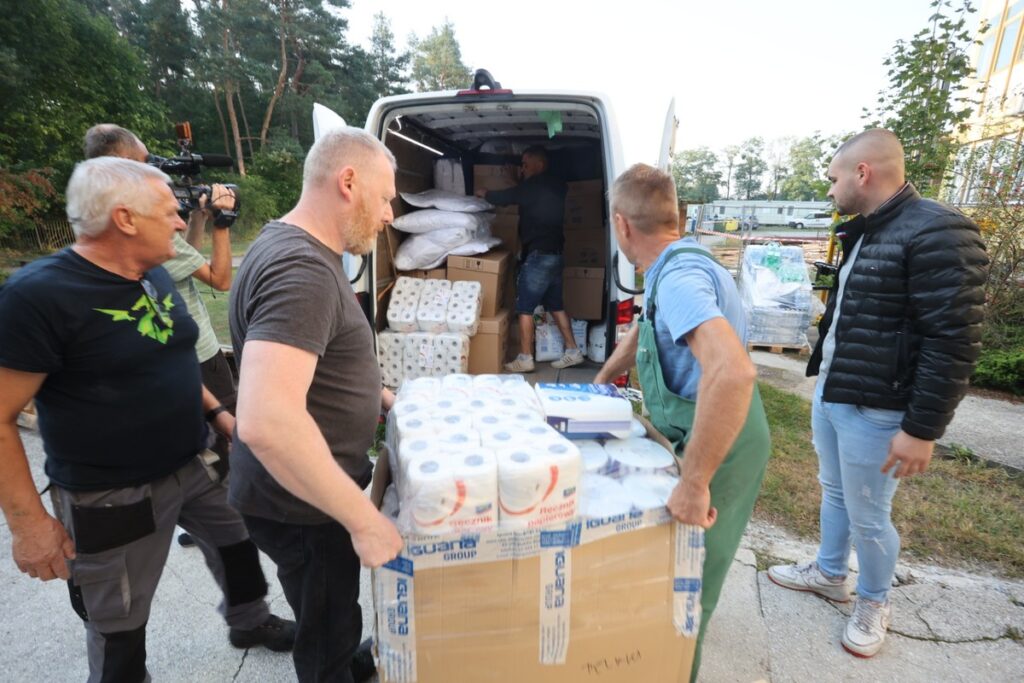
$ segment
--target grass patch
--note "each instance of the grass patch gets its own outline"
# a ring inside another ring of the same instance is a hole
[[[202,300],[206,306],[213,329],[220,344],[230,344],[231,338],[228,320],[228,309],[229,291],[221,292],[206,284],[196,281],[196,285]]]
[[[894,500],[893,520],[900,533],[904,556],[944,564],[984,563],[997,572],[1013,578],[1024,578],[1024,545],[1019,541],[1024,535],[1024,476],[986,465],[959,448],[947,454],[938,452],[927,473],[902,480]],[[817,458],[811,444],[810,405],[805,399],[761,383],[760,387],[772,434],[773,451],[755,513],[760,518],[788,529],[806,538],[817,539],[819,532],[820,489],[817,480]]]

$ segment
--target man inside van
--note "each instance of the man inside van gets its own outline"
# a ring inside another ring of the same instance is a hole
[[[361,129],[345,127],[330,131],[312,146],[304,163],[302,191],[297,205],[279,220],[268,222],[251,246],[235,278],[229,306],[231,333],[240,372],[236,433],[231,452],[230,502],[241,512],[256,544],[275,561],[284,593],[297,619],[297,632],[293,654],[298,681],[352,681],[373,674],[372,658],[367,670],[357,670],[366,660],[361,656],[353,660],[362,632],[362,612],[358,602],[360,566],[378,567],[395,557],[403,545],[396,526],[375,508],[363,491],[371,479],[372,466],[367,453],[373,442],[382,400],[381,378],[375,354],[373,332],[344,271],[340,254],[364,255],[373,250],[378,234],[393,217],[391,203],[395,199],[394,157],[381,142]]]
[[[644,315],[621,342],[593,381],[606,384],[635,365],[652,424],[674,445],[676,454],[682,458],[680,480],[667,502],[669,510],[679,522],[706,528],[701,600],[702,617],[690,680],[697,679],[703,639],[757,496],[770,452],[768,425],[755,382],[757,372],[746,350],[746,316],[733,278],[708,251],[689,237],[680,239],[675,185],[671,175],[639,163],[617,178],[611,190],[611,208],[618,244],[629,261],[645,270]]]
[[[569,318],[564,309],[563,297],[564,239],[563,225],[565,208],[566,183],[548,173],[548,155],[542,147],[534,146],[525,150],[521,159],[522,183],[508,189],[489,191],[478,189],[475,193],[495,205],[519,205],[519,233],[522,249],[517,284],[516,310],[520,329],[520,352],[515,360],[504,365],[508,372],[532,372],[535,368],[533,353],[535,330],[533,312],[539,304],[552,315],[563,338],[565,351],[562,357],[551,364],[558,369],[581,364],[584,358],[574,339]]]

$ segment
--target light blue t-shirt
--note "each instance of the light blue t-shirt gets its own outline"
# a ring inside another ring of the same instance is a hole
[[[692,400],[696,399],[702,369],[684,339],[686,335],[708,320],[723,317],[728,321],[745,347],[747,340],[747,321],[738,290],[732,276],[721,266],[707,256],[683,253],[675,256],[665,270],[659,282],[655,316],[655,335],[663,374],[668,387],[672,392]],[[645,274],[644,308],[648,309],[649,296],[669,254],[680,247],[695,247],[709,252],[690,236],[672,244],[666,248]]]

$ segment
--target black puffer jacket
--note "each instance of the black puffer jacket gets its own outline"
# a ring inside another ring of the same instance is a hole
[[[844,264],[861,234],[864,238],[844,290],[835,351],[822,394],[825,401],[907,411],[901,429],[914,437],[931,440],[941,437],[965,391],[980,351],[985,282],[989,261],[977,226],[963,214],[939,202],[922,198],[909,183],[899,194],[872,215],[855,218],[840,227]],[[837,276],[828,308],[819,325],[820,338],[810,360],[806,374],[817,375],[821,360],[822,346],[833,317]]]

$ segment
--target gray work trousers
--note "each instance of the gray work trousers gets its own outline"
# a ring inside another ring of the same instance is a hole
[[[255,545],[250,540],[241,517],[227,502],[227,487],[202,457],[198,455],[172,474],[141,486],[100,491],[69,491],[55,485],[50,489],[55,512],[76,544],[76,559],[69,561],[71,578],[68,582],[72,605],[85,622],[91,683],[107,681],[149,681],[149,674],[145,667],[145,629],[155,591],[168,556],[176,524],[192,534],[224,596],[219,608],[229,627],[247,630],[263,624],[270,614],[265,599],[267,588]]]

